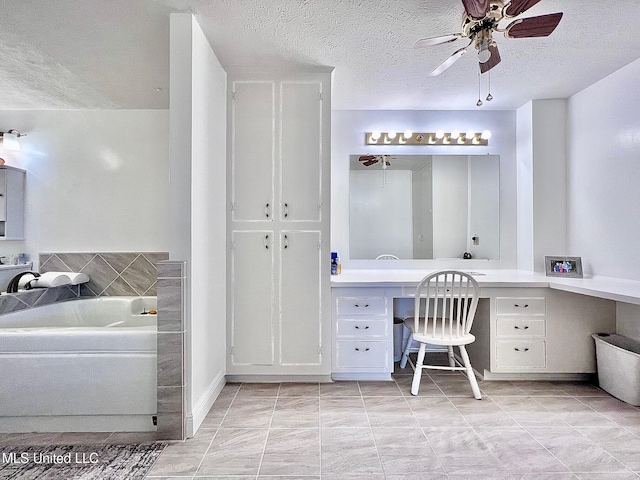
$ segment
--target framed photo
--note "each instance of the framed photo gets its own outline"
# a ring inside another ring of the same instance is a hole
[[[545,256],[545,265],[546,275],[550,276],[572,278],[582,278],[583,276],[581,257],[555,256]]]

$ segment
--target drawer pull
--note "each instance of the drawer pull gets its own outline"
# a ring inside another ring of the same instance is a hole
[[[529,348],[527,347],[523,348],[523,349],[516,347],[515,346],[514,350],[520,352],[525,352],[529,351]]]
[[[529,304],[519,305],[521,304],[514,304],[514,307],[519,308],[528,308],[529,306]]]
[[[369,304],[362,305],[358,304],[353,305],[357,308],[364,309],[369,307]]]
[[[357,329],[361,329],[365,330],[371,328],[368,325],[363,327],[358,325],[356,325],[355,328]]]
[[[358,347],[356,347],[355,350],[359,352],[367,352],[371,349],[369,347],[362,349]]]
[[[526,330],[529,329],[529,326],[527,326],[521,327],[516,325],[515,327],[514,325],[514,329]]]

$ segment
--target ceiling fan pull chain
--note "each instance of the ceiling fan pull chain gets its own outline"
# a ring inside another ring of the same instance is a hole
[[[490,70],[486,73],[488,73],[488,94],[486,98],[487,101],[491,101],[493,98],[492,94],[491,93],[491,70]]]
[[[483,105],[483,103],[480,97],[480,92],[481,84],[480,86],[481,80],[481,75],[482,74],[478,73],[478,98],[479,96],[477,103],[475,104],[479,107]]]

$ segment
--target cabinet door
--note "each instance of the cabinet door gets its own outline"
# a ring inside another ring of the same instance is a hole
[[[231,273],[231,288],[232,292],[230,345],[232,354],[231,365],[272,365],[274,361],[274,277],[274,240],[272,231],[233,231],[232,236]]]
[[[322,82],[281,82],[281,118],[281,186],[280,219],[287,221],[320,221],[321,216],[322,160],[323,153],[322,146]]]
[[[274,209],[274,173],[275,141],[274,82],[248,81],[238,81],[232,83],[231,152],[231,197],[233,221],[268,221],[273,219]]]
[[[282,365],[317,365],[321,364],[322,312],[321,252],[320,245],[320,231],[283,231],[281,235],[281,259],[280,308],[281,312],[280,325],[280,357]]]

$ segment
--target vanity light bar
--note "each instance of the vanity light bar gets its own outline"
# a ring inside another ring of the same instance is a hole
[[[450,132],[439,131],[437,132],[416,132],[406,131],[402,133],[393,131],[387,132],[382,132],[374,131],[365,133],[365,145],[444,145],[461,146],[465,145],[480,146],[486,146],[491,136],[491,132],[487,130],[480,132],[473,132],[475,131],[461,132],[456,131]]]

